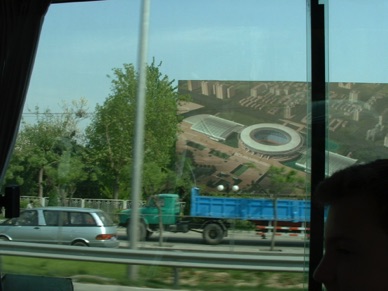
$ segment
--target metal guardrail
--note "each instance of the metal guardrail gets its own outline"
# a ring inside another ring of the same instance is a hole
[[[125,249],[110,249],[72,246],[13,242],[0,242],[0,255],[9,256],[15,256],[82,261],[112,263],[134,265],[154,265],[171,267],[176,268],[204,268],[213,269],[244,270],[294,272],[304,272],[308,264],[307,257],[300,255],[286,255],[277,253],[254,255],[255,254],[214,253],[193,251],[189,252],[159,250]]]

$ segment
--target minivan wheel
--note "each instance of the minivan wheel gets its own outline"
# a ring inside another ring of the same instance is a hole
[[[82,241],[77,241],[72,244],[74,246],[78,246],[87,247],[88,245],[88,244]]]
[[[0,236],[0,241],[9,241],[9,239],[5,236]]]

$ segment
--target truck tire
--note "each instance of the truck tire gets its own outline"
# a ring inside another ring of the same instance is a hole
[[[150,239],[153,233],[152,231],[146,230],[146,234],[145,239],[148,240]]]
[[[143,221],[139,221],[138,228],[138,240],[140,241],[144,241],[146,238],[146,227],[144,222]],[[129,220],[127,226],[126,230],[128,241],[130,238],[130,237],[131,229],[130,231],[131,225]]]
[[[210,245],[216,245],[220,243],[224,237],[224,231],[219,224],[213,223],[209,223],[211,224],[206,225],[204,229],[203,230],[203,238],[206,243]]]

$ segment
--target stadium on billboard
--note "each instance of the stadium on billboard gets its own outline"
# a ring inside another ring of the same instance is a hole
[[[272,158],[280,160],[287,160],[292,159],[299,155],[304,142],[303,136],[296,131],[286,126],[273,123],[264,123],[247,126],[215,116],[206,114],[201,114],[186,118],[184,121],[191,124],[191,129],[204,134],[214,140],[221,141],[225,141],[229,135],[235,132],[239,134],[239,146],[252,154],[258,155],[265,158]]]
[[[293,158],[298,155],[303,145],[304,141],[301,135],[296,131],[283,125],[272,123],[260,123],[262,124],[257,124],[246,127],[240,132],[240,141],[247,150],[260,155],[282,160]]]

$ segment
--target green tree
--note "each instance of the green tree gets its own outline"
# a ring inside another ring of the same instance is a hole
[[[29,183],[29,185],[34,185],[33,189],[37,192],[37,196],[41,198],[52,189],[62,189],[61,194],[63,198],[70,194],[74,193],[77,182],[85,178],[85,174],[83,171],[83,163],[79,154],[82,148],[79,144],[82,138],[82,134],[79,128],[79,122],[86,117],[86,100],[81,98],[80,100],[75,100],[69,105],[65,103],[62,104],[62,112],[59,114],[53,113],[48,109],[41,111],[39,107],[30,112],[36,119],[35,123],[28,122],[23,118],[21,128],[16,143],[10,166],[7,172],[7,179],[19,181],[19,183]],[[34,182],[30,181],[33,177]],[[23,171],[19,171],[22,167]]]
[[[268,182],[264,191],[273,201],[274,214],[273,229],[271,241],[271,245],[270,250],[273,251],[275,247],[275,241],[277,225],[278,220],[277,205],[277,201],[279,196],[284,196],[288,197],[299,189],[305,185],[305,179],[299,175],[297,171],[293,170],[289,170],[284,167],[277,167],[271,166],[266,174]]]
[[[82,157],[77,150],[77,148],[82,152],[82,147],[81,149],[75,145],[72,144],[71,141],[66,138],[61,143],[62,148],[59,154],[57,163],[52,167],[47,167],[46,174],[51,183],[58,198],[62,199],[61,205],[65,205],[65,198],[72,198],[77,188],[78,183],[87,179],[88,177],[87,173],[85,170],[85,161]]]
[[[105,189],[110,189],[110,197],[114,198],[125,197],[129,191],[131,172],[130,166],[132,161],[136,103],[136,97],[138,78],[138,74],[132,64],[124,64],[123,68],[113,68],[112,93],[108,96],[103,105],[97,105],[91,124],[87,129],[88,146],[94,158],[94,164],[98,166],[99,180]],[[179,95],[169,78],[160,72],[160,64],[156,66],[154,62],[147,67],[145,122],[144,151],[144,167],[147,178],[143,179],[143,185],[147,192],[154,192],[163,187],[162,183],[154,181],[160,180],[164,174],[164,169],[170,168],[175,154],[175,145],[180,118],[177,113],[179,102],[185,100],[185,97]],[[156,177],[150,179],[151,175]]]
[[[19,152],[15,149],[8,167],[7,172],[6,170],[5,180],[7,184],[13,184],[20,185],[24,184],[25,178],[24,180],[23,174],[26,168],[25,169],[25,164],[24,159],[20,152]]]

